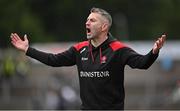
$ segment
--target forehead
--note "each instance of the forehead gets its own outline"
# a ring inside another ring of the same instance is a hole
[[[91,18],[98,19],[102,19],[103,17],[103,16],[97,13],[90,13],[88,17],[88,19],[93,19]]]

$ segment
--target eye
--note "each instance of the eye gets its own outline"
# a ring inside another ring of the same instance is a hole
[[[94,19],[90,19],[91,22],[95,22],[97,20]]]

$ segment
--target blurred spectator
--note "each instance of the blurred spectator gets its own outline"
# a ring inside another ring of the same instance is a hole
[[[2,65],[2,75],[0,76],[7,78],[8,78],[12,77],[15,73],[15,64],[13,60],[11,55],[6,55],[3,60]]]
[[[167,55],[163,57],[161,61],[161,66],[164,72],[165,71],[171,71],[173,67],[173,62],[172,57],[171,57]]]
[[[29,68],[29,67],[26,57],[25,58],[23,54],[19,54],[16,60],[17,64],[16,65],[16,71],[18,76],[23,78],[24,79],[26,78],[24,77],[28,74]]]
[[[11,50],[10,51],[8,48],[7,53],[4,54],[4,57],[2,61],[2,68],[1,66],[2,70],[2,73],[0,79],[2,90],[2,97],[4,98],[2,98],[5,103],[9,103],[11,98],[11,91],[10,93],[12,78],[15,74],[15,65],[14,61],[12,57]]]
[[[180,106],[180,80],[178,80],[176,84],[176,87],[172,94],[172,97],[173,103],[178,103]]]
[[[54,109],[57,109],[60,101],[58,95],[58,93],[56,91],[52,90],[48,90],[46,94],[46,99],[44,100],[46,100],[45,104],[46,108],[45,106],[46,109],[52,109],[50,110]]]

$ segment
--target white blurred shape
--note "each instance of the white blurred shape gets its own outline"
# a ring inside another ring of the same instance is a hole
[[[65,100],[69,102],[74,102],[76,100],[76,96],[75,92],[72,88],[68,86],[64,86],[62,89],[62,95]]]

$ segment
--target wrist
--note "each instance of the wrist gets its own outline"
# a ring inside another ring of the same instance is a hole
[[[28,45],[24,50],[25,54],[26,53],[29,47]]]
[[[159,52],[159,50],[152,50],[153,55],[154,54],[158,54]]]

